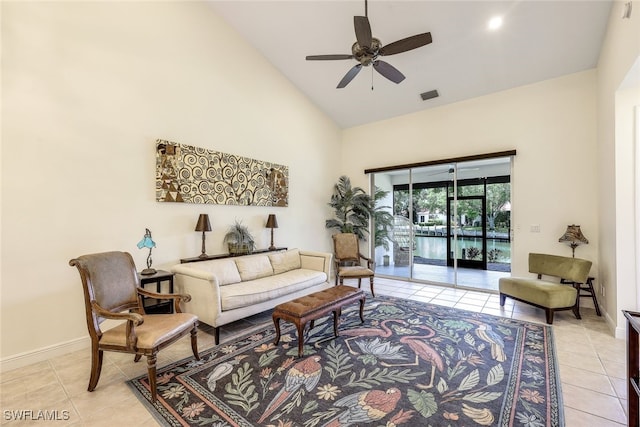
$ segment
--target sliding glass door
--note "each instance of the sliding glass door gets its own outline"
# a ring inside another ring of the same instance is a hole
[[[506,156],[497,158],[452,162],[376,172],[371,174],[372,187],[383,192],[386,196],[377,203],[378,209],[383,209],[393,216],[393,222],[387,233],[388,245],[382,246],[378,238],[375,249],[376,274],[407,279],[490,289],[497,288],[497,276],[510,272],[510,242],[511,158]]]

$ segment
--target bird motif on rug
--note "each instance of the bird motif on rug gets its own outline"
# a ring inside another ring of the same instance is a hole
[[[261,423],[281,406],[297,391],[304,386],[308,393],[313,390],[319,382],[322,371],[322,367],[318,362],[322,359],[318,356],[311,356],[293,365],[285,375],[285,382],[283,387],[271,401],[258,422]]]
[[[475,332],[478,337],[484,341],[490,344],[491,355],[493,359],[499,362],[503,362],[507,360],[506,354],[504,350],[504,342],[500,336],[494,331],[490,325],[483,323],[479,323],[479,325]]]
[[[360,423],[369,423],[380,420],[393,411],[396,407],[401,395],[400,389],[395,388],[391,388],[386,390],[369,390],[356,393],[343,397],[335,402],[333,406],[346,408],[346,410],[335,417],[322,427],[345,427]]]

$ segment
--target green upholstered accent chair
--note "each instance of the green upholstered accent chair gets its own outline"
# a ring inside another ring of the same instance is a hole
[[[544,309],[546,313],[546,320],[548,324],[553,324],[554,311],[567,310],[572,310],[576,318],[580,319],[578,289],[581,284],[586,283],[592,262],[587,260],[546,254],[529,253],[529,272],[536,274],[537,278],[523,277],[507,277],[499,279],[500,303],[503,307],[507,296],[516,300]]]

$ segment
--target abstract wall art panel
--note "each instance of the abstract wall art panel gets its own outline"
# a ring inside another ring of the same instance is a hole
[[[158,139],[156,143],[156,201],[163,202],[257,206],[288,206],[288,167],[277,164]]]

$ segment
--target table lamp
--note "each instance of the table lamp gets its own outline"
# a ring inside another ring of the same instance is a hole
[[[137,247],[140,249],[145,248],[149,248],[149,253],[146,262],[147,268],[140,272],[143,275],[152,275],[157,272],[155,269],[151,268],[152,264],[152,248],[156,247],[156,243],[152,239],[151,233],[149,229],[145,229],[145,234],[140,242],[138,242]]]
[[[205,241],[206,237],[205,236],[205,232],[212,231],[211,225],[209,219],[208,214],[200,214],[194,231],[202,231],[202,252],[199,258],[205,258],[209,256],[206,254]]]
[[[572,249],[572,256],[575,257],[575,248],[580,245],[589,243],[586,237],[582,233],[579,225],[568,225],[564,235],[560,237],[558,241],[560,242],[569,244]]]
[[[278,227],[277,219],[275,214],[269,214],[268,219],[266,224],[266,228],[270,228],[271,230],[271,244],[269,248],[270,251],[272,251],[276,249],[276,248],[274,244],[273,233],[273,229]]]

